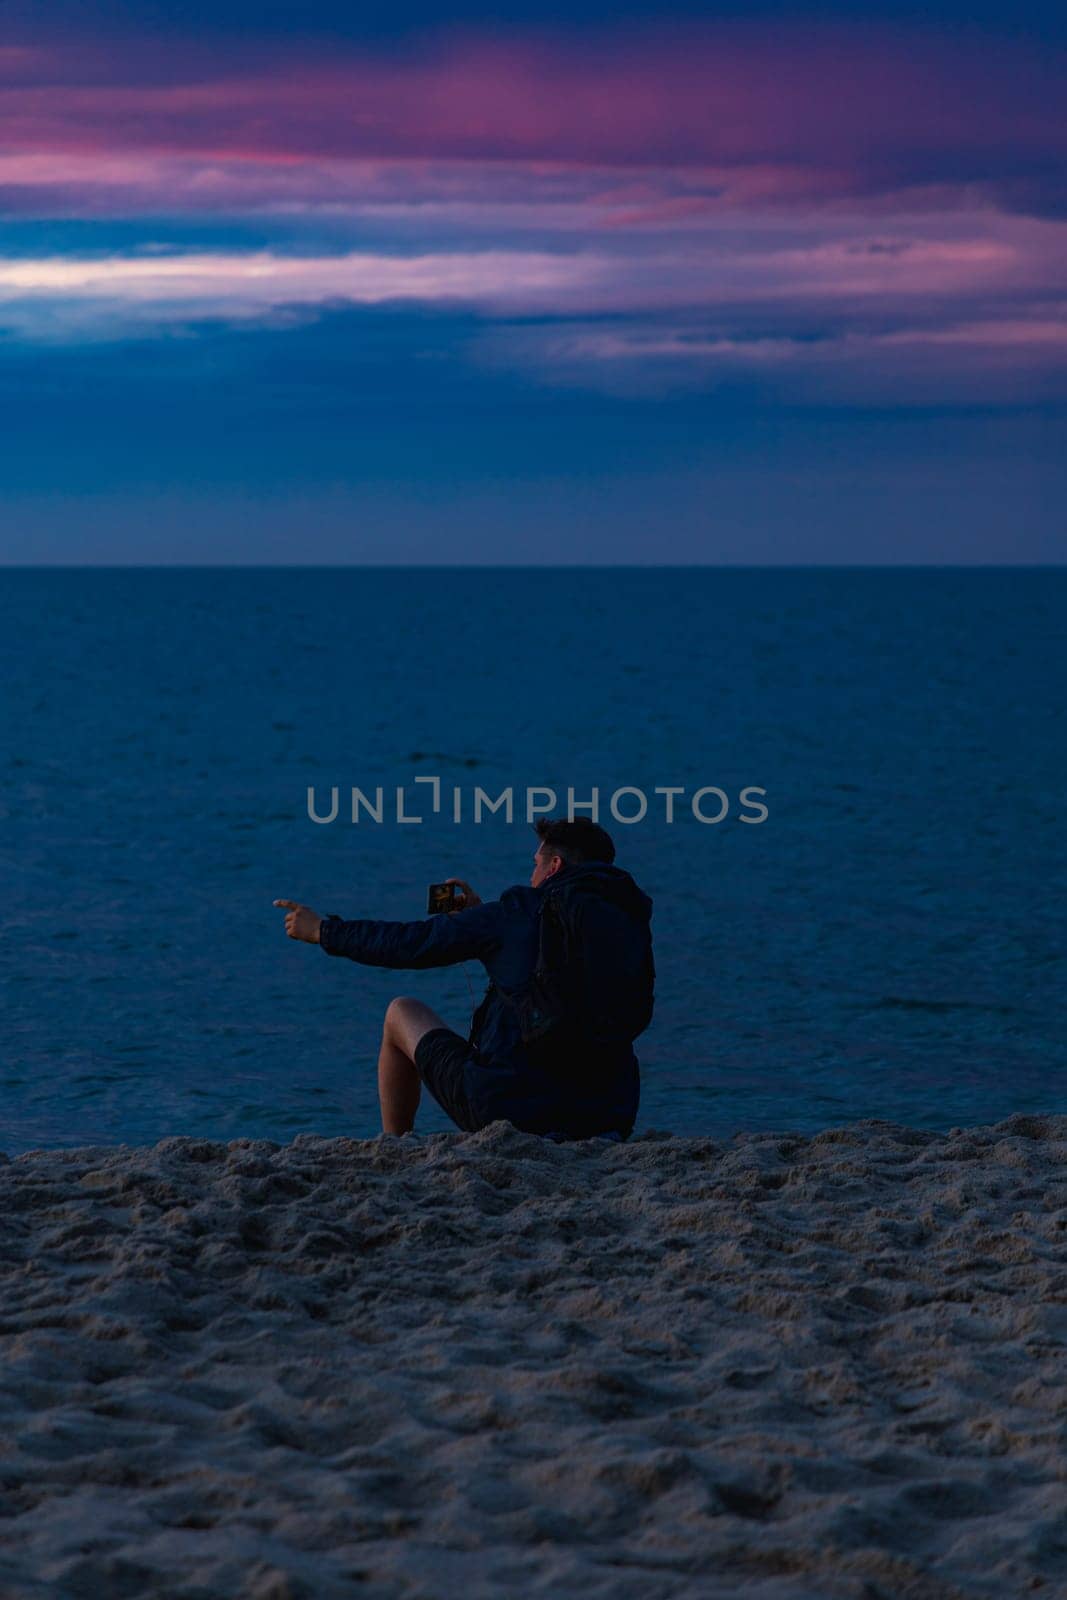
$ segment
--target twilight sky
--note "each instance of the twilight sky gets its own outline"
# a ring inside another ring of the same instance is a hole
[[[738,7],[511,3],[505,24],[478,0],[442,7],[279,0],[39,0],[0,11],[0,561],[854,562],[1061,561],[1067,558],[1067,22],[1059,5],[968,5],[759,3]]]

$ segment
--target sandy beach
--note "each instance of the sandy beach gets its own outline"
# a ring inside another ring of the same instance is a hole
[[[153,1146],[34,1152],[0,1164],[0,1595],[56,1597],[182,1596],[194,1600],[347,1596],[772,1596],[779,1600],[925,1600],[1067,1594],[1067,1117],[1024,1117],[943,1135],[868,1120],[807,1137],[787,1132],[717,1141],[647,1133],[625,1146],[556,1146],[497,1124],[477,1135],[213,1143],[175,1137]]]

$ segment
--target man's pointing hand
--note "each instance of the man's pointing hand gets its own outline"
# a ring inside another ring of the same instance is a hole
[[[308,907],[292,900],[278,899],[272,903],[277,907],[286,908],[285,925],[286,933],[290,938],[315,944],[319,943],[320,915]]]

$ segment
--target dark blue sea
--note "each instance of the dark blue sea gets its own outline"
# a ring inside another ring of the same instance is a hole
[[[623,864],[655,900],[657,1019],[639,1047],[644,1083],[639,1127],[728,1135],[740,1129],[817,1129],[864,1116],[941,1129],[1036,1111],[1067,1112],[1065,850],[1067,570],[403,570],[353,569],[8,570],[1,573],[3,1042],[0,1064],[0,1150],[155,1140],[171,1134],[289,1139],[301,1131],[366,1136],[377,1132],[375,1063],[382,1010],[395,993],[420,995],[463,1032],[485,982],[478,966],[403,975],[360,967],[285,939],[276,896],[348,917],[421,918],[429,881],[461,874],[487,899],[528,876],[535,838],[525,819],[526,789],[543,786],[587,800],[595,786]],[[383,792],[383,822],[350,818],[351,788]],[[511,786],[516,811],[470,818],[477,787],[494,799]],[[742,822],[742,789],[763,789],[766,820]],[[323,814],[338,787],[338,819],[318,824],[308,817],[309,785]],[[433,1102],[424,1102],[419,1128],[448,1126]],[[621,788],[620,809],[642,820],[615,823],[607,805]],[[660,788],[682,789],[668,824]]]

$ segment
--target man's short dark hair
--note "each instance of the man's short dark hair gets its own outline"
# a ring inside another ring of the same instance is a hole
[[[610,864],[614,862],[616,852],[612,839],[606,830],[588,818],[540,818],[534,825],[540,841],[568,865],[596,861]]]

